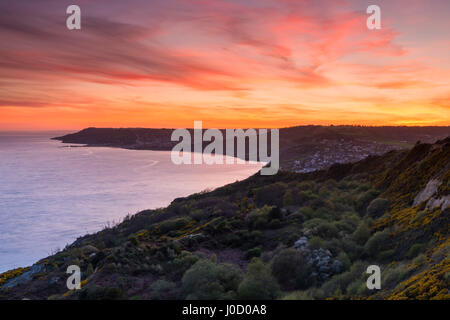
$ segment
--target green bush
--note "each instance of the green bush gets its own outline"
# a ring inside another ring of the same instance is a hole
[[[408,251],[407,256],[409,259],[413,258],[417,256],[421,253],[423,252],[426,247],[426,244],[413,244]]]
[[[372,200],[368,206],[367,209],[367,213],[371,216],[378,217],[384,214],[385,212],[389,206],[389,202],[387,199],[381,198],[377,198],[373,200]]]
[[[326,247],[325,246],[325,242],[322,238],[315,236],[308,241],[308,247],[313,250]]]
[[[344,252],[343,251],[339,253],[337,257],[338,260],[343,263],[343,266],[344,270],[348,270],[351,265],[351,262],[348,256],[348,255]]]
[[[377,259],[381,261],[384,261],[388,259],[391,259],[395,253],[396,250],[394,249],[389,249],[391,250],[386,250],[381,252],[377,255]]]
[[[247,215],[246,219],[249,226],[258,229],[262,229],[268,226],[269,219],[269,215],[273,208],[273,207],[265,205],[262,208],[258,208],[253,210]]]
[[[323,292],[326,297],[330,297],[332,296],[338,298],[342,294],[346,293],[347,288],[351,288],[354,289],[354,286],[350,286],[353,282],[358,281],[361,283],[365,283],[367,274],[365,272],[367,265],[360,261],[356,261],[351,267],[349,271],[339,274],[334,276],[322,285]]]
[[[388,229],[385,229],[385,230],[377,232],[367,241],[364,247],[365,253],[373,257],[375,256],[380,252],[385,250],[381,250],[387,245],[387,243],[390,233]]]
[[[234,265],[230,264],[216,264],[209,260],[201,259],[185,272],[182,279],[182,289],[186,299],[191,300],[204,300],[231,299],[235,298],[237,289],[242,277],[240,269]]]
[[[279,286],[275,279],[272,275],[269,267],[268,267],[259,259],[254,258],[248,266],[248,270],[238,288],[238,298],[246,300],[248,299],[255,300],[259,300],[276,299],[279,291]]]
[[[283,198],[285,191],[287,188],[287,184],[280,182],[275,183],[271,184],[255,189],[254,191],[255,195],[255,199],[258,206],[267,205],[273,205],[282,206]]]
[[[371,232],[370,229],[366,223],[361,223],[354,232],[353,235],[353,239],[360,245],[364,245],[370,237],[371,236]]]
[[[246,258],[249,259],[256,257],[259,257],[261,255],[262,251],[260,247],[257,247],[250,249],[246,251]]]
[[[407,274],[407,269],[405,265],[403,264],[397,264],[396,266],[386,269],[382,272],[381,279],[381,284],[382,288],[389,288],[397,286],[405,277]]]
[[[325,220],[318,218],[313,218],[313,219],[306,221],[303,225],[305,229],[310,229],[313,235],[318,236],[324,239],[330,239],[336,237],[338,233],[338,231],[337,227],[333,224]]]
[[[270,221],[268,225],[268,228],[271,229],[279,229],[281,227],[281,223],[279,219],[275,219],[271,221]]]
[[[288,294],[283,297],[282,300],[321,300],[325,298],[323,290],[319,288],[313,288],[303,291],[295,291]]]
[[[373,199],[375,199],[379,194],[379,192],[373,189],[371,189],[359,196],[356,201],[355,206],[356,210],[361,214],[365,213],[367,207]]]
[[[189,268],[199,260],[199,257],[193,254],[188,251],[183,251],[172,261],[174,271],[181,277]]]
[[[295,204],[294,199],[294,197],[291,189],[288,189],[285,193],[283,197],[283,206],[291,206]]]
[[[423,265],[423,264],[427,262],[425,254],[422,254],[418,255],[418,256],[414,258],[413,263],[414,264],[419,267]]]
[[[117,287],[102,287],[102,288],[94,286],[95,287],[90,287],[84,288],[80,291],[79,295],[79,299],[82,300],[118,300],[123,299],[123,293],[121,289]]]
[[[160,229],[162,233],[168,233],[169,231],[178,230],[182,228],[188,224],[188,223],[193,220],[189,217],[181,217],[183,218],[178,218],[165,221],[160,224]]]
[[[176,298],[176,294],[174,292],[176,288],[176,284],[172,282],[164,280],[165,279],[159,279],[152,284],[150,288],[151,292],[151,298],[154,300],[172,299]]]
[[[311,282],[310,276],[311,272],[311,266],[307,263],[306,259],[301,252],[295,249],[289,248],[281,251],[273,258],[272,265],[272,273],[282,287],[287,290],[306,288]]]

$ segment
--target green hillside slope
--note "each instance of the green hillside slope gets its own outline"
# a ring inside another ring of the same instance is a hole
[[[255,175],[245,180],[215,190],[175,200],[167,208],[143,211],[95,234],[84,236],[63,250],[37,263],[30,268],[14,270],[0,275],[0,299],[174,299],[449,299],[450,265],[448,255],[450,247],[449,233],[450,189],[450,137],[433,144],[416,144],[411,150],[390,152],[381,156],[372,156],[356,163],[334,165],[330,169],[303,174],[281,171],[275,176]],[[69,291],[66,286],[68,265],[80,265],[82,273],[82,290]],[[378,265],[382,269],[380,290],[369,290],[366,286],[368,265]]]

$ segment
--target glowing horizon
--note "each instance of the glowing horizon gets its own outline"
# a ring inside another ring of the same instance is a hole
[[[297,125],[336,125],[415,126],[450,125],[450,22],[447,17],[450,12],[450,2],[444,0],[426,1],[394,1],[380,0],[373,2],[353,0],[232,0],[104,1],[75,1],[82,9],[82,29],[70,31],[65,26],[67,1],[46,0],[27,4],[5,0],[0,5],[0,130],[76,130],[88,127],[134,127],[173,128],[192,127],[193,120],[202,120],[205,128],[289,127]],[[382,12],[382,30],[368,30],[366,26],[366,7],[371,4],[380,5]]]

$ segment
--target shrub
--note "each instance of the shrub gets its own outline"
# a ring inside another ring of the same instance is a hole
[[[283,206],[290,206],[294,205],[294,199],[293,194],[291,189],[288,189],[284,195],[283,198]]]
[[[381,198],[377,198],[373,200],[372,200],[368,206],[367,209],[367,213],[368,215],[377,217],[383,215],[389,206],[389,202],[387,199]]]
[[[313,250],[326,247],[325,246],[325,241],[319,237],[315,236],[308,241],[308,247]]]
[[[356,201],[355,206],[356,210],[361,214],[365,212],[367,207],[373,199],[375,199],[379,194],[379,192],[373,189],[370,189],[358,197]]]
[[[263,228],[267,226],[269,219],[269,214],[273,208],[265,205],[264,207],[257,209],[252,210],[249,214],[248,214],[246,219],[249,225],[250,226],[256,228]]]
[[[182,280],[182,289],[187,300],[205,300],[210,299],[214,300],[219,299],[232,299],[235,297],[237,289],[242,277],[240,269],[231,264],[216,264],[209,260],[203,259],[198,261],[184,273]]]
[[[311,272],[311,266],[308,264],[306,259],[301,252],[295,249],[290,248],[283,250],[273,258],[272,265],[272,273],[282,287],[288,290],[295,289],[302,289],[307,287],[311,282],[309,277]]]
[[[409,259],[413,258],[417,256],[425,250],[426,244],[413,244],[408,251],[407,256]]]
[[[314,211],[311,207],[305,206],[300,208],[299,208],[297,212],[299,214],[303,217],[303,221],[309,220],[310,219],[314,217]]]
[[[181,254],[176,257],[173,261],[174,268],[176,273],[180,276],[184,274],[189,268],[199,260],[199,257],[193,254],[188,251],[182,251]]]
[[[104,288],[96,287],[92,287],[88,288],[85,288],[79,292],[79,299],[82,300],[119,300],[123,298],[123,293],[121,289],[117,287],[102,287]]]
[[[343,265],[343,269],[346,270],[350,268],[351,262],[348,256],[345,252],[344,253],[343,251],[338,254],[337,258]]]
[[[203,210],[199,209],[195,209],[188,213],[194,219],[198,221],[200,221],[208,217],[208,214],[203,212]]]
[[[325,220],[317,218],[314,218],[304,223],[304,227],[311,230],[312,234],[320,237],[326,239],[330,239],[336,237],[338,233],[338,231],[337,227],[333,224]]]
[[[260,247],[257,247],[247,250],[246,254],[246,258],[249,259],[260,256],[262,251]]]
[[[273,220],[276,219],[278,220],[282,220],[283,216],[283,215],[279,207],[277,206],[273,207],[272,207],[268,213],[268,216],[269,220]]]
[[[272,275],[269,268],[259,259],[254,258],[248,266],[248,270],[239,286],[238,291],[238,295],[239,299],[245,299],[260,300],[273,299],[277,298],[279,290],[279,286],[275,279]]]
[[[160,228],[161,232],[166,233],[170,231],[177,230],[182,228],[188,224],[191,220],[191,218],[187,217],[183,217],[181,218],[173,219],[165,221],[160,224]]]
[[[418,255],[415,259],[414,257],[413,264],[416,265],[418,267],[422,266],[423,264],[427,262],[426,257],[424,254],[422,254]]]
[[[376,256],[380,251],[384,251],[382,249],[387,243],[390,233],[388,229],[385,229],[385,230],[377,232],[367,241],[364,247],[365,253],[371,256]]]
[[[339,297],[341,294],[346,292],[347,288],[353,288],[349,287],[351,283],[360,278],[360,283],[365,283],[365,279],[366,275],[365,271],[366,269],[366,264],[362,263],[363,262],[358,261],[351,266],[350,270],[341,274],[333,276],[333,277],[322,285],[322,288],[324,292],[325,296],[330,297],[330,296]]]
[[[151,297],[153,300],[172,299],[177,297],[174,293],[176,286],[176,284],[172,282],[164,280],[165,279],[159,279],[152,284],[150,288],[151,292]]]
[[[349,237],[346,237],[341,240],[343,249],[346,253],[352,262],[353,261],[354,261],[360,258],[360,257],[363,252],[363,247],[359,245]]]
[[[268,225],[268,228],[273,229],[277,229],[281,227],[281,223],[279,219],[275,219],[271,221],[270,221]]]
[[[255,194],[255,199],[258,206],[266,205],[273,205],[282,206],[283,197],[286,189],[287,185],[281,182],[276,182],[278,183],[271,184],[258,188],[254,190]]]
[[[407,269],[405,265],[401,264],[399,264],[394,267],[389,268],[385,270],[382,273],[381,280],[382,278],[381,284],[382,288],[389,288],[397,286],[405,277],[407,273]]]
[[[283,300],[321,300],[325,298],[324,293],[322,289],[318,288],[312,288],[305,291],[295,291],[291,293],[288,294],[281,299]]]
[[[395,249],[389,249],[391,250],[387,250],[380,252],[377,256],[378,260],[383,261],[388,260],[386,259],[392,258],[392,257],[395,253]]]
[[[353,234],[353,238],[356,242],[357,243],[361,245],[364,245],[370,237],[371,236],[371,232],[367,224],[365,223],[361,223],[358,227]]]

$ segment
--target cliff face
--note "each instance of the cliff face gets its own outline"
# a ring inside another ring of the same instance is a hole
[[[122,223],[92,235],[84,236],[60,252],[37,263],[30,269],[19,269],[0,275],[1,299],[171,299],[278,299],[449,299],[450,262],[449,215],[448,198],[450,194],[450,137],[432,144],[416,144],[411,150],[393,151],[380,156],[372,156],[354,164],[336,164],[329,169],[302,174],[282,170],[275,176],[255,175],[245,180],[212,191],[174,200],[170,206],[164,209],[143,211],[125,219]],[[82,290],[69,291],[66,286],[68,265],[79,265],[82,271]],[[366,286],[366,267],[377,264],[382,269],[380,290],[369,290]]]

